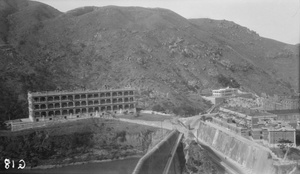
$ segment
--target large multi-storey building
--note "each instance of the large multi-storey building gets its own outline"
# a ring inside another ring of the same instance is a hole
[[[295,146],[296,140],[296,129],[295,129],[288,125],[282,126],[277,125],[276,127],[272,126],[266,126],[259,128],[253,128],[251,131],[252,138],[255,140],[264,140],[269,146],[274,147],[279,147],[276,145],[283,143],[293,144],[291,145],[294,146]]]
[[[99,114],[103,114],[108,111],[113,112],[121,111],[134,112],[136,111],[135,90],[133,89],[115,89],[113,90],[99,90],[77,91],[55,91],[28,93],[29,113],[29,119],[36,122],[41,121],[49,120],[75,118],[81,117],[83,115],[88,115],[92,116],[96,113]]]
[[[277,129],[275,128],[266,128],[268,129],[267,131],[268,133],[266,138],[269,144],[271,145],[275,145],[275,146],[281,143],[281,140],[289,141],[291,145],[292,143],[294,147],[296,144],[296,130],[290,127],[282,127]]]

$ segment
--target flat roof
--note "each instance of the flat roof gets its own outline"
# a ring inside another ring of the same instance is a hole
[[[75,90],[71,91],[73,90],[67,91],[68,90],[62,91],[48,91],[34,92],[30,92],[27,94],[31,94],[33,96],[40,96],[57,95],[74,94],[80,94],[91,93],[106,92],[110,92],[127,91],[135,91],[135,89],[131,88],[124,88],[120,89],[107,89],[91,90]]]
[[[295,131],[295,130],[290,124],[286,124],[284,125],[283,125],[279,127],[277,126],[279,125],[270,125],[262,127],[262,129],[268,129],[268,131]]]
[[[286,110],[268,110],[267,112],[274,114],[287,114],[292,113],[290,114],[295,113],[299,113],[300,115],[300,109],[288,109]]]

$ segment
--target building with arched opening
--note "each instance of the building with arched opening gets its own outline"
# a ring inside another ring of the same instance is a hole
[[[120,113],[125,111],[131,113],[136,113],[136,102],[135,97],[136,91],[133,89],[115,89],[111,90],[99,90],[77,91],[58,91],[36,92],[28,92],[29,114],[29,119],[34,122],[64,119],[73,118],[78,118],[84,116],[94,116],[96,113],[102,115],[107,112],[112,113]]]

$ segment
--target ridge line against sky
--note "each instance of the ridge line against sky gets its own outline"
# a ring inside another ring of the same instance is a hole
[[[109,5],[124,6],[158,7],[171,10],[186,18],[207,18],[221,20],[226,19],[224,20],[232,21],[238,24],[256,32],[261,36],[290,44],[296,44],[300,43],[300,0],[184,0],[116,0],[35,0],[49,5],[63,12],[65,12],[79,7],[90,6],[105,6]]]

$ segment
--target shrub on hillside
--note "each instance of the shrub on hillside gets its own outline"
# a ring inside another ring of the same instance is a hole
[[[91,132],[75,133],[66,135],[50,136],[44,131],[37,131],[31,133],[27,135],[6,137],[7,136],[0,136],[1,147],[0,148],[0,159],[5,156],[17,159],[22,158],[26,161],[28,161],[28,165],[33,167],[37,165],[40,160],[55,159],[63,158],[71,154],[80,153],[87,151],[92,144],[92,138],[93,134]]]
[[[236,80],[230,77],[226,77],[221,74],[217,76],[217,79],[220,84],[224,87],[239,88],[240,86],[241,85],[237,82],[236,81]]]
[[[188,117],[188,116],[192,116],[197,115],[201,112],[203,111],[200,109],[189,106],[183,106],[185,105],[177,107],[176,106],[173,110],[173,113],[177,115]]]
[[[157,104],[158,105],[154,105],[152,108],[153,111],[161,112],[165,112],[165,110],[161,105]]]

